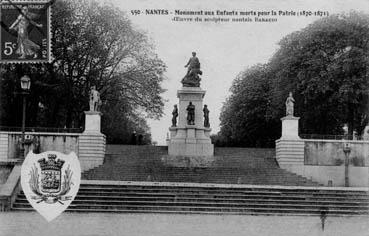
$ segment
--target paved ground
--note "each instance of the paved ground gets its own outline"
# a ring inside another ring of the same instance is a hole
[[[48,224],[37,212],[28,213],[22,212],[7,212],[5,213],[0,213],[0,236],[10,236],[14,235],[19,236],[23,235],[32,236],[52,235],[75,236],[126,235],[132,236],[136,235],[161,236],[194,235],[208,236],[225,235],[246,235],[250,236],[257,235],[279,235],[283,236],[294,235],[307,235],[311,236],[320,235],[329,235],[340,236],[338,235],[362,236],[369,235],[369,217],[328,217],[326,221],[325,231],[323,232],[321,228],[321,220],[317,217],[275,216],[245,216],[223,215],[196,215],[166,214],[96,214],[74,213],[64,213]]]

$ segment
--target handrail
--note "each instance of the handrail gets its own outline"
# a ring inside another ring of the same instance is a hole
[[[313,134],[299,134],[299,137],[303,139],[318,139],[325,140],[323,139],[332,140],[362,140],[362,138],[361,136],[349,135],[331,135]]]

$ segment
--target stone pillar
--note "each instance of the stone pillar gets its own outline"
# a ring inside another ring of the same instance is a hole
[[[101,133],[101,112],[95,111],[85,111],[85,127],[84,132],[93,133]]]
[[[9,138],[9,134],[6,132],[0,132],[0,160],[2,161],[6,161],[8,158],[8,152]]]
[[[200,89],[202,88],[199,87],[183,87],[182,89],[177,91],[177,96],[179,99],[179,110],[178,123],[177,127],[185,127],[187,124],[187,113],[186,109],[190,101],[195,107],[195,127],[199,127],[203,126],[203,99],[205,95],[206,91]]]
[[[287,170],[300,175],[303,173],[304,165],[304,149],[305,145],[304,141],[299,136],[298,131],[299,127],[298,125],[299,117],[295,117],[289,114],[288,116],[281,118],[282,124],[282,134],[280,139],[276,140],[276,159],[280,167]]]
[[[169,155],[166,161],[176,166],[192,167],[201,166],[208,166],[214,159],[214,146],[211,142],[210,137],[210,133],[211,129],[204,127],[203,100],[206,92],[199,87],[184,87],[177,91],[177,97],[179,98],[178,115],[178,123],[177,127],[170,127],[170,139],[168,143],[168,153]],[[187,125],[187,111],[186,109],[190,102],[195,106],[195,120],[194,125]]]
[[[299,117],[290,116],[286,116],[286,117],[281,118],[282,124],[282,135],[280,139],[300,139],[298,132],[299,127],[298,123]]]
[[[104,160],[105,154],[106,143],[106,139],[105,135],[101,133],[101,113],[96,111],[85,111],[85,128],[83,133],[79,136],[78,147],[79,158],[81,165],[81,170],[84,171],[94,168],[102,164]]]

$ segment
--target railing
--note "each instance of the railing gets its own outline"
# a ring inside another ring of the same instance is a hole
[[[81,128],[67,128],[49,127],[25,127],[25,131],[28,132],[40,132],[59,133],[82,133],[83,129]],[[16,127],[0,126],[0,131],[17,132],[21,132],[21,127]]]
[[[335,140],[362,140],[362,138],[361,136],[351,135],[331,135],[313,134],[299,134],[300,138],[305,139],[321,139],[326,140],[324,139]]]

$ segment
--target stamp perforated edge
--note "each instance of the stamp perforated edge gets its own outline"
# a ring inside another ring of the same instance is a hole
[[[52,1],[48,0],[16,0],[12,1],[6,0],[0,0],[0,18],[1,16],[1,5],[6,4],[12,4],[10,3],[17,4],[45,4],[49,4],[48,9],[47,10],[48,26],[47,30],[48,38],[48,57],[47,59],[33,60],[6,60],[2,59],[0,60],[0,64],[34,64],[47,63],[51,63],[54,59],[52,52],[51,53],[52,47],[52,42],[51,40],[52,36],[51,32],[52,28],[52,4],[50,4]],[[2,42],[1,35],[0,33],[0,43]]]

